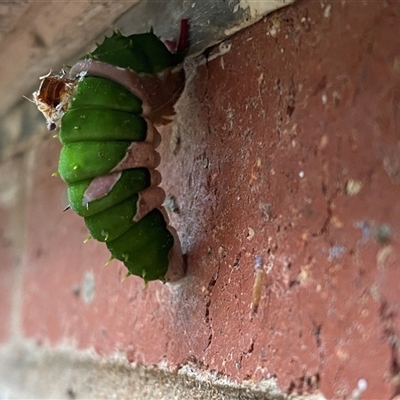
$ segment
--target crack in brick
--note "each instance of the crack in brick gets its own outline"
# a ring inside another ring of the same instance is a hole
[[[207,134],[211,134],[211,122],[210,124],[211,118],[211,108],[208,102],[208,98],[209,92],[208,88],[209,76],[209,56],[211,49],[206,49],[204,53],[205,59],[206,78],[204,96],[203,95],[204,101],[204,107],[206,108],[207,112]]]
[[[213,337],[213,333],[212,324],[210,316],[210,311],[212,292],[215,285],[218,279],[220,270],[220,262],[216,272],[208,284],[207,290],[207,294],[205,306],[206,307],[204,319],[209,328],[210,334],[208,338],[208,342],[204,350],[204,353],[210,347]],[[206,74],[204,95],[203,96],[204,100],[203,104],[207,112],[207,134],[211,134],[211,109],[208,102],[208,98],[209,92],[208,88],[209,78],[209,58],[211,49],[206,49],[204,53],[205,61]]]
[[[292,115],[295,109],[296,101],[297,90],[297,86],[295,83],[293,73],[292,75],[289,82],[289,83],[287,99],[287,105],[286,112],[289,119]]]
[[[303,396],[304,395],[316,392],[319,388],[321,384],[321,379],[322,367],[324,364],[324,357],[325,359],[323,348],[321,336],[322,330],[322,324],[318,324],[310,314],[311,322],[313,326],[312,334],[315,340],[319,356],[319,363],[318,370],[315,374],[311,375],[304,375],[300,377],[293,379],[290,383],[287,389],[287,392],[290,396],[295,395]]]
[[[240,371],[241,367],[242,361],[244,357],[252,354],[254,350],[255,339],[253,338],[252,338],[248,349],[244,351],[241,352],[240,356],[238,361],[236,361],[236,366]],[[251,378],[251,374],[247,374],[244,378],[245,380]]]
[[[400,363],[399,356],[398,352],[400,347],[400,339],[396,332],[394,320],[396,316],[393,310],[391,310],[389,305],[387,301],[383,300],[382,299],[380,308],[379,313],[380,320],[383,328],[383,332],[384,336],[388,343],[390,350],[391,357],[390,362],[389,369],[390,375],[392,379],[393,389],[393,393],[392,398],[400,394]]]
[[[315,337],[317,347],[320,352],[321,348],[321,335],[322,325],[317,325],[314,320],[313,322],[314,328],[313,332],[313,336]]]
[[[333,215],[332,204],[335,199],[339,193],[339,190],[336,190],[327,200],[327,216],[323,223],[321,228],[315,233],[312,234],[313,237],[323,236],[327,233],[329,225],[332,219]],[[326,190],[326,188],[323,183],[321,187],[324,195],[326,195],[324,193]]]
[[[218,268],[218,269],[216,273],[210,281],[207,288],[207,299],[205,305],[206,308],[205,313],[205,321],[208,326],[210,330],[210,334],[208,338],[208,342],[204,350],[205,351],[208,349],[211,344],[213,336],[213,333],[211,319],[209,315],[210,313],[209,308],[210,310],[211,302],[212,292],[215,285],[218,279],[219,275],[220,268],[220,264],[219,263]]]
[[[318,352],[319,360],[318,371],[314,375],[301,377],[303,378],[303,388],[305,383],[307,389],[313,391],[319,388],[321,380],[322,370],[323,366],[325,362],[325,355],[323,350],[323,346],[321,337],[322,331],[322,324],[318,324],[313,317],[313,316],[309,315],[310,319],[313,326],[312,334],[315,340]]]
[[[320,386],[320,377],[319,373],[312,375],[304,375],[300,377],[296,378],[291,381],[289,386],[287,392],[291,397],[297,395],[301,396],[312,393],[318,390]]]

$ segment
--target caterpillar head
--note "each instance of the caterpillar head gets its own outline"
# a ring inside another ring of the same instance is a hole
[[[41,82],[38,90],[33,93],[33,101],[46,119],[47,123],[47,128],[50,130],[55,130],[59,121],[68,109],[68,105],[77,82],[70,79],[64,78],[64,72],[61,76],[55,75],[51,76],[51,70],[48,74],[40,78]]]

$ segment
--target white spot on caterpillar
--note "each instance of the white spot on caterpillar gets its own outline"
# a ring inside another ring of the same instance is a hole
[[[101,234],[105,239],[103,240],[107,241],[109,237],[109,232],[104,230],[103,231],[102,229]]]

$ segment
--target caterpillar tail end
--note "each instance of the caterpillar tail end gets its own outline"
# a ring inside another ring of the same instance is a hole
[[[182,250],[179,238],[177,233],[175,229],[168,225],[167,229],[172,235],[174,239],[174,244],[169,253],[169,264],[168,269],[165,276],[165,282],[171,283],[176,282],[185,277],[186,273],[184,259],[182,255]]]

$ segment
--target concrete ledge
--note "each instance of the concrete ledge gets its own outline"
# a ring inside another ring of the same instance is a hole
[[[228,400],[233,399],[249,400],[253,399],[282,400],[289,398],[280,391],[274,378],[257,383],[245,382],[239,385],[225,378],[209,372],[203,372],[195,363],[186,365],[174,373],[159,365],[153,369],[130,365],[124,356],[107,359],[103,359],[88,352],[79,353],[70,349],[48,349],[27,343],[0,349],[0,399],[89,399],[162,399],[221,399]],[[298,399],[323,400],[323,396],[315,395],[307,397],[290,397]]]

